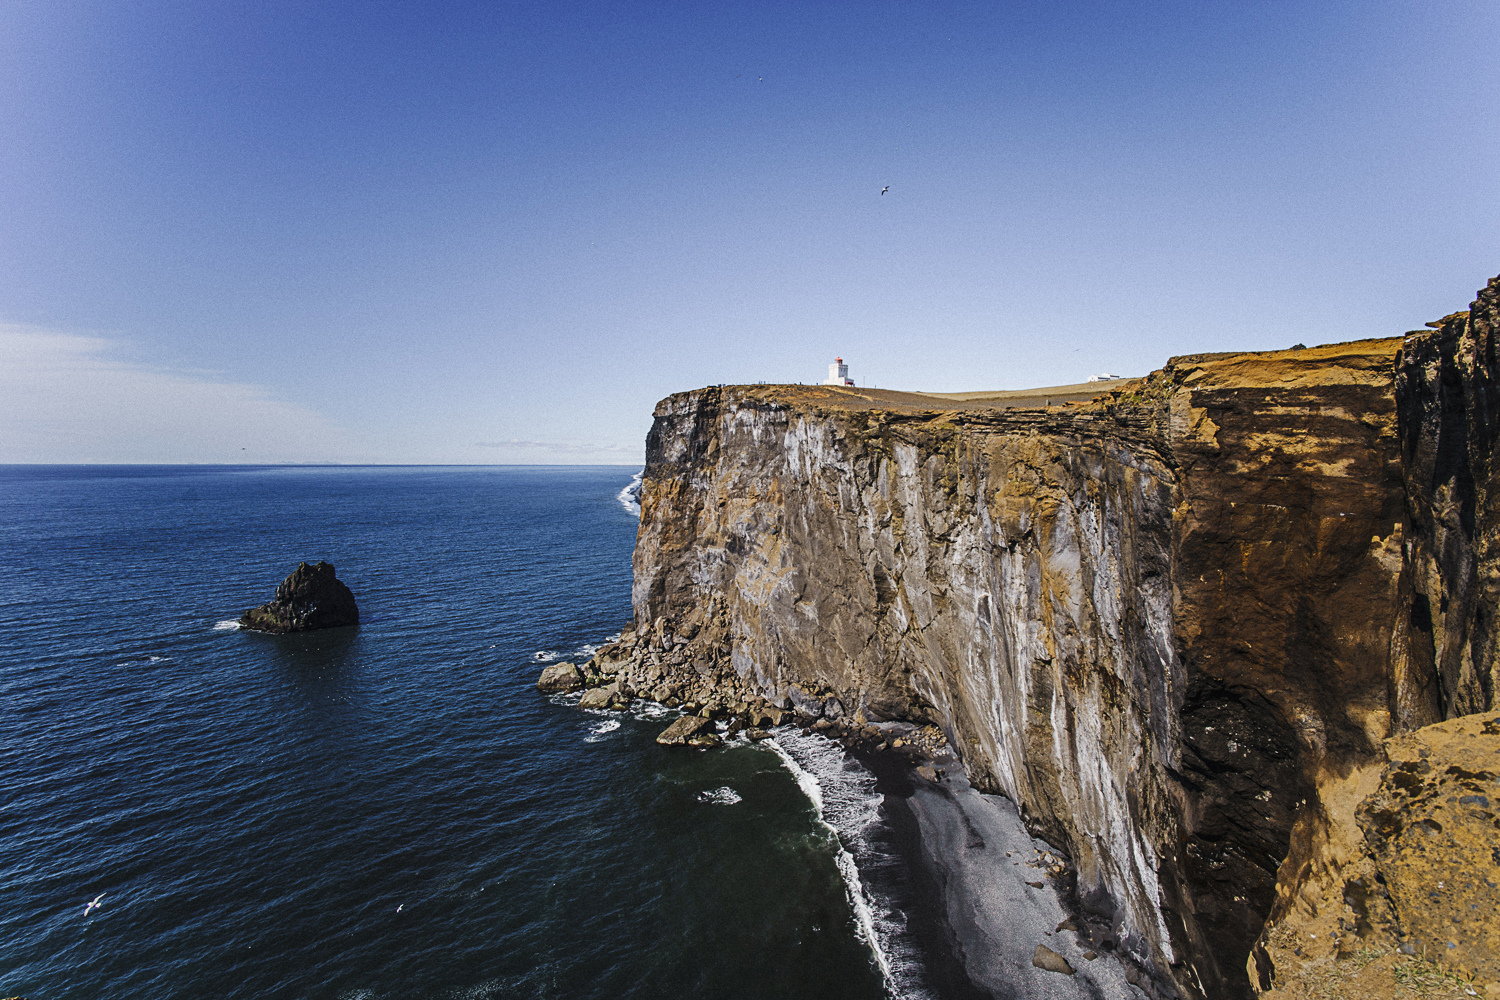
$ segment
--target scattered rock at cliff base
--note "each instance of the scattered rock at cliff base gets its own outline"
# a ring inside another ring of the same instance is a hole
[[[1405,937],[1445,966],[1491,978],[1500,978],[1500,923],[1494,919],[1500,903],[1500,715],[1484,713],[1441,722],[1386,741],[1389,761],[1378,790],[1361,804],[1357,814],[1378,879],[1369,880],[1379,890],[1380,900],[1359,899],[1360,908],[1379,923],[1383,903]]]
[[[353,594],[347,586],[336,578],[334,565],[321,561],[316,564],[301,563],[277,588],[273,600],[246,612],[239,620],[244,629],[273,633],[291,633],[359,624],[359,613]]]
[[[559,663],[550,665],[544,668],[537,682],[537,690],[544,692],[567,692],[575,690],[583,686],[583,679],[577,667],[571,663]]]
[[[690,738],[698,735],[712,724],[710,719],[694,715],[685,715],[675,721],[655,739],[657,743],[663,745],[687,745]]]
[[[620,690],[618,682],[601,687],[593,688],[585,692],[579,703],[579,708],[592,709],[600,709],[607,708],[611,703],[619,700]]]
[[[1075,975],[1076,971],[1064,958],[1044,945],[1038,944],[1032,957],[1032,965],[1043,970],[1059,973],[1070,976]]]

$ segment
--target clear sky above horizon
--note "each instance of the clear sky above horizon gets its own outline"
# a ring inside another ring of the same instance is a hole
[[[639,463],[653,403],[672,392],[718,382],[817,381],[840,354],[858,383],[937,392],[1066,384],[1099,372],[1141,375],[1178,353],[1283,347],[1398,334],[1464,306],[1500,266],[1499,5],[1492,2],[823,4],[317,3],[0,2],[0,462],[248,462]]]

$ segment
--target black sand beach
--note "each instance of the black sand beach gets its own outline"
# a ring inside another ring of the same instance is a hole
[[[1113,955],[1093,949],[1072,930],[1056,930],[1071,917],[1060,886],[1026,863],[1051,847],[1028,834],[1014,805],[1004,797],[979,793],[950,764],[948,777],[936,785],[914,775],[908,762],[881,753],[860,755],[862,762],[877,774],[889,828],[914,871],[908,919],[927,951],[928,974],[942,996],[963,1000],[1074,1000],[1136,1000],[1146,995],[1126,981],[1126,971]],[[1039,943],[1062,956],[1077,973],[1071,976],[1033,966],[1032,958]],[[1098,955],[1091,961],[1083,956],[1090,950]]]

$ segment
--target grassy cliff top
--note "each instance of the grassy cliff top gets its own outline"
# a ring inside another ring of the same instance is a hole
[[[968,411],[1000,409],[1036,409],[1086,403],[1104,396],[1136,391],[1145,385],[1149,377],[1013,390],[943,393],[822,385],[773,384],[724,386],[725,392],[744,399],[796,406],[813,406],[821,409],[878,410],[901,412]],[[1256,352],[1224,352],[1173,357],[1166,363],[1169,370],[1197,369],[1205,380],[1202,387],[1241,384],[1246,386],[1332,384],[1347,381],[1352,371],[1376,375],[1389,367],[1404,338],[1379,338],[1296,349]]]

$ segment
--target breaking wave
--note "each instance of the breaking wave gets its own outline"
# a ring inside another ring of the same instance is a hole
[[[643,472],[634,474],[630,483],[620,491],[616,498],[626,510],[638,517],[642,511],[639,503]]]
[[[841,745],[820,735],[785,728],[763,744],[775,751],[812,804],[818,821],[829,831],[837,847],[836,864],[845,884],[860,940],[867,945],[892,997],[916,1000],[930,996],[922,984],[923,975],[920,953],[908,933],[904,913],[869,889],[860,875],[858,863],[881,865],[892,862],[866,836],[879,821],[882,795],[875,790],[875,778],[867,769],[846,755]]]
[[[609,733],[619,729],[622,723],[616,718],[603,720],[591,727],[589,736],[585,737],[585,742],[590,743],[599,742]]]
[[[723,786],[715,789],[699,793],[696,800],[706,804],[727,805],[732,805],[743,801],[742,797],[733,789],[727,786]]]

